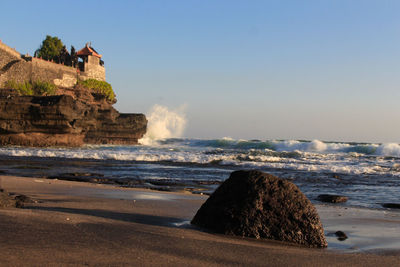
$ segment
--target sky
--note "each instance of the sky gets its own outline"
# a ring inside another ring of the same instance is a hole
[[[372,142],[400,142],[400,74],[400,1],[372,0],[296,0],[256,1],[215,0],[105,1],[42,1],[1,0],[0,40],[20,52],[33,54],[47,35],[57,36],[69,47],[82,48],[88,41],[102,55],[105,62],[107,81],[112,84],[118,100],[115,106],[120,112],[135,113],[147,113],[156,103],[172,110],[184,110],[187,121],[184,136],[193,138],[278,139],[293,139]]]

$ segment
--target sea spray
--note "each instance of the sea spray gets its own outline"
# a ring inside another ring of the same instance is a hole
[[[182,106],[175,110],[171,110],[164,106],[158,105],[154,105],[150,111],[147,117],[148,121],[148,127],[147,132],[143,138],[139,140],[139,143],[143,145],[153,145],[157,140],[161,140],[169,138],[174,138],[181,137],[184,131],[186,124],[186,120],[184,111],[186,106]]]
[[[376,154],[384,156],[387,156],[400,157],[400,145],[396,143],[384,143],[386,144],[381,144],[376,150]]]

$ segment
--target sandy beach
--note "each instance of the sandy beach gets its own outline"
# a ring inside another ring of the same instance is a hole
[[[160,192],[141,189],[121,188],[115,186],[33,178],[1,176],[1,187],[12,193],[25,194],[36,202],[27,204],[23,209],[12,208],[0,209],[0,266],[174,266],[181,265],[200,266],[229,265],[268,266],[399,266],[400,261],[399,244],[398,232],[400,223],[399,213],[349,208],[338,208],[322,205],[317,207],[323,223],[329,244],[329,249],[313,249],[272,241],[232,237],[205,232],[192,226],[188,223],[208,196],[191,194]],[[342,230],[349,234],[349,239],[343,242],[338,241],[331,233],[338,230]]]

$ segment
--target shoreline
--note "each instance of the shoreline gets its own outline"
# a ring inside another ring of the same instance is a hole
[[[150,265],[172,265],[181,264],[204,265],[230,265],[234,264],[247,265],[354,265],[393,265],[400,264],[400,248],[393,249],[400,241],[395,234],[400,224],[400,213],[396,212],[357,208],[334,207],[326,205],[316,205],[326,232],[329,245],[328,249],[311,249],[276,241],[225,236],[206,232],[188,224],[207,196],[188,193],[162,192],[147,189],[123,188],[110,185],[35,178],[0,176],[0,186],[10,192],[27,195],[37,202],[29,204],[23,209],[0,209],[0,227],[2,248],[0,255],[5,265],[13,265],[26,264],[27,259],[33,265],[69,264],[78,265],[129,265],[133,264]],[[341,242],[328,233],[338,230],[344,231],[350,236],[348,240]],[[375,245],[370,241],[380,236]],[[51,259],[47,255],[55,255]]]
[[[151,190],[131,188],[121,188],[110,185],[32,178],[0,176],[2,187],[8,191],[29,196],[38,203],[29,204],[23,209],[0,209],[0,227],[2,248],[0,255],[6,265],[17,265],[25,263],[28,258],[32,265],[42,264],[113,265],[127,265],[131,264],[154,265],[192,264],[197,265],[264,265],[268,262],[272,265],[368,265],[385,264],[389,265],[400,264],[400,250],[390,251],[386,249],[369,250],[333,249],[312,249],[270,240],[260,240],[227,236],[205,232],[197,228],[187,224],[207,197],[188,193],[162,192]],[[317,205],[326,233],[338,225],[342,227],[347,222],[357,222],[356,213],[362,212],[360,223],[365,216],[375,215],[366,224],[357,226],[363,229],[369,225],[382,225],[385,221],[371,210],[367,212],[362,209],[328,207],[323,205]],[[392,218],[390,223],[398,222],[399,216]],[[42,255],[55,255],[51,259]],[[350,233],[349,240],[354,238]]]

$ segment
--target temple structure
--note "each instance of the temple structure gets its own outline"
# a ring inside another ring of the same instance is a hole
[[[79,59],[78,64],[74,66],[65,65],[35,57],[32,57],[27,54],[23,55],[14,49],[8,46],[0,41],[0,88],[6,82],[12,80],[17,82],[34,81],[38,80],[51,82],[60,87],[71,87],[75,85],[78,79],[84,80],[91,79],[106,81],[104,63],[101,59],[102,57],[88,42],[85,47],[78,51],[77,55]]]
[[[86,43],[86,46],[77,52],[77,56],[81,59],[82,59],[82,62],[79,62],[79,69],[87,75],[95,79],[105,81],[105,74],[104,61],[101,60],[102,55],[101,55],[92,47],[91,47],[89,43]]]

